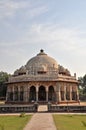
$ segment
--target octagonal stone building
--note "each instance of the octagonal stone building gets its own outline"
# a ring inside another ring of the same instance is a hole
[[[47,102],[58,103],[77,102],[79,101],[78,88],[78,82],[76,79],[76,75],[72,76],[71,75],[68,69],[66,69],[62,66],[57,63],[56,60],[49,56],[42,50],[40,50],[40,53],[35,56],[28,61],[25,66],[23,66],[14,72],[14,74],[9,78],[7,90],[6,99],[6,103],[19,104],[27,104],[36,102],[41,103],[49,103]]]

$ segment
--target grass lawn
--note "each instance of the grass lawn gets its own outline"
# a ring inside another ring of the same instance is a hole
[[[54,114],[53,116],[57,130],[86,130],[86,115],[58,115]]]
[[[0,116],[0,130],[23,130],[23,129],[27,122],[31,119],[31,115],[27,116],[29,115],[25,115],[24,117],[14,116]]]

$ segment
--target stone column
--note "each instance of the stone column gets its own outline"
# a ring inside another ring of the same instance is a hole
[[[64,101],[66,101],[66,86],[64,86]]]
[[[9,88],[7,88],[6,97],[6,102],[9,101]]]
[[[18,101],[20,101],[20,86],[18,86]]]
[[[38,90],[39,90],[38,86],[36,86],[36,102],[38,102]]]
[[[28,102],[28,86],[26,86],[26,102]]]
[[[12,89],[13,93],[13,101],[15,101],[15,97],[14,86],[13,87],[13,91]]]
[[[61,95],[60,90],[60,86],[57,86],[56,95],[56,101],[59,103],[61,100]]]
[[[6,92],[6,103],[8,100],[8,92]]]
[[[76,93],[77,97],[77,101],[79,101],[79,94],[78,89]]]
[[[30,88],[28,84],[27,93],[27,98],[29,102],[30,96]]]
[[[48,102],[48,85],[46,88],[46,102]]]
[[[70,86],[70,101],[72,101],[72,86]]]
[[[27,94],[28,90],[28,87],[26,86],[24,86],[24,96],[23,94],[24,98],[24,102],[28,102],[28,97],[27,99],[28,96],[28,92]]]

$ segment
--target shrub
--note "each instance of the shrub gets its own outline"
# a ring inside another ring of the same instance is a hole
[[[22,112],[20,115],[20,117],[25,117],[25,112]]]

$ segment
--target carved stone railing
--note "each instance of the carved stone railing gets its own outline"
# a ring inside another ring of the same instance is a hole
[[[36,112],[38,108],[38,106],[34,104],[32,105],[18,105],[14,104],[16,105],[9,104],[7,105],[0,105],[0,113],[11,113],[24,112]]]
[[[48,104],[48,111],[51,112],[86,112],[86,106],[76,105],[66,105],[64,106],[62,105],[63,106],[59,105],[61,106],[57,105]]]
[[[70,76],[65,76],[59,75],[55,74],[57,75],[23,75],[17,76],[13,77],[15,76],[10,77],[8,83],[17,82],[30,81],[67,81],[70,82],[68,81],[72,82],[76,82],[78,81],[74,78],[76,77]]]
[[[54,76],[50,77],[52,76],[34,76],[30,75],[32,76],[26,75],[21,75],[23,76],[10,77],[9,79],[9,83],[13,82],[24,81],[56,81],[57,79],[58,78]]]

